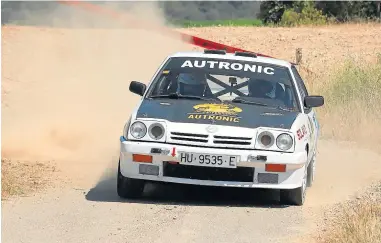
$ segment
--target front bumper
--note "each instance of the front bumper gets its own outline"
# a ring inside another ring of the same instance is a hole
[[[225,149],[198,147],[148,142],[127,141],[121,136],[120,143],[120,170],[122,175],[129,178],[141,179],[154,181],[212,186],[237,187],[260,188],[283,189],[293,189],[301,186],[306,171],[307,161],[307,156],[305,152],[284,153],[280,152],[249,150]],[[216,154],[239,155],[241,159],[237,164],[237,169],[227,168],[222,168],[176,165],[166,162],[169,161],[177,161],[177,158],[171,156],[174,147],[176,152],[177,151],[211,154]],[[265,168],[265,164],[286,164],[286,172],[267,172]],[[152,163],[144,163],[134,162],[132,158],[133,154],[153,155]],[[162,150],[167,152],[159,154],[150,153],[153,148]],[[255,160],[256,156],[267,156],[267,161]]]

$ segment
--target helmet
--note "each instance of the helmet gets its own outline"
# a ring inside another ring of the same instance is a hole
[[[260,98],[271,98],[271,94],[274,88],[272,83],[268,81],[260,79],[249,79],[248,87],[249,95],[250,96]]]
[[[180,83],[188,85],[205,85],[206,78],[204,74],[196,73],[181,73],[178,75],[178,79],[179,83]]]
[[[205,74],[193,73],[181,73],[178,75],[178,79],[179,89],[180,93],[184,95],[188,95],[203,96],[207,86]]]

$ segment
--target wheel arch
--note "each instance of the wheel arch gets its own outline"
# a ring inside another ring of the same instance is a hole
[[[309,150],[309,144],[307,143],[306,142],[305,149],[307,153],[307,157],[308,156],[310,151]]]

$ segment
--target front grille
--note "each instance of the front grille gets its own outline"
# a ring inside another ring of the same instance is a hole
[[[208,138],[208,135],[207,134],[203,134],[187,133],[173,132],[170,134],[178,136],[191,137],[197,137],[204,138]]]
[[[251,138],[249,137],[239,137],[223,136],[214,136],[215,139],[228,139],[243,140],[251,140]]]
[[[216,144],[222,144],[239,145],[250,145],[251,143],[251,139],[253,138],[247,137],[241,137],[223,136],[214,136],[213,139],[214,137],[213,143]]]
[[[188,165],[172,164],[165,162],[163,162],[163,176],[168,177],[173,177],[187,179],[205,180],[220,181],[225,181],[248,182],[253,182],[254,172],[254,168],[250,167],[225,168],[206,167],[200,166],[192,166]]]
[[[176,132],[171,132],[171,138],[172,140],[185,141],[195,142],[206,143],[208,142],[208,135],[204,134],[185,133]]]

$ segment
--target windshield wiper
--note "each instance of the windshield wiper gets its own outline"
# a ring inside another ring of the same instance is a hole
[[[274,107],[279,110],[291,112],[295,110],[291,108],[287,108],[282,106],[276,106],[278,107]]]
[[[249,104],[261,106],[268,106],[268,105],[263,103],[251,101],[238,97],[234,99],[230,102],[235,103],[240,103]]]
[[[271,108],[290,112],[294,110],[292,109],[281,106],[272,106],[264,103],[252,101],[247,100],[241,97],[238,97],[234,99],[230,102],[236,103],[240,103],[251,104],[261,106],[265,106]]]
[[[210,98],[198,96],[187,95],[183,95],[176,93],[169,93],[171,94],[163,95],[156,95],[148,97],[149,98],[161,98],[178,99],[189,99],[206,100],[215,100],[222,101],[218,98]]]

